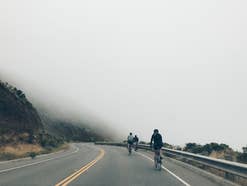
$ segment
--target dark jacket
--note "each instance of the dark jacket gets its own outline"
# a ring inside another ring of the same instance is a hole
[[[152,135],[150,144],[152,145],[153,142],[153,144],[154,149],[161,149],[163,145],[162,136],[158,133],[156,134],[154,134]]]
[[[139,138],[135,136],[133,140],[134,142],[138,142],[139,140]]]

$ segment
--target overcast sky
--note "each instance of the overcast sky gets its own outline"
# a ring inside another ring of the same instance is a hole
[[[99,118],[122,134],[127,136],[128,132],[132,131],[140,136],[142,140],[149,140],[153,128],[158,128],[167,143],[182,145],[188,142],[208,143],[213,142],[226,143],[238,149],[247,144],[247,42],[247,1],[215,0],[174,1],[128,0],[121,1],[113,0],[17,0],[0,1],[0,71],[2,78],[15,84],[25,91],[32,100],[38,100],[49,106],[80,113],[85,111]]]

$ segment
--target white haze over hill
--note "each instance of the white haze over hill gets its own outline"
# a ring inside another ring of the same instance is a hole
[[[127,0],[123,1],[109,0],[42,0],[38,1],[28,0],[9,0],[0,2],[0,71],[2,78],[15,84],[26,92],[28,96],[54,110],[58,109],[68,114],[73,112],[77,116],[84,112],[99,118],[125,137],[130,130],[138,134],[142,140],[148,140],[154,128],[158,128],[164,136],[165,141],[172,144],[182,145],[188,142],[206,143],[211,142],[226,143],[238,150],[247,144],[247,116],[247,87],[246,83],[247,75],[247,1],[213,0],[205,1],[201,0],[187,1],[178,0],[168,1]]]

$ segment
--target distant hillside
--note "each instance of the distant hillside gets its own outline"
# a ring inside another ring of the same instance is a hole
[[[38,113],[31,103],[26,99],[25,95],[22,91],[17,89],[18,88],[13,87],[7,83],[2,83],[4,82],[0,81],[0,134],[13,133],[21,133],[25,132],[32,133],[37,133],[41,130],[43,129],[43,125]]]
[[[12,86],[7,83],[0,81],[0,144],[13,143],[24,142],[35,143],[39,143],[43,146],[56,146],[56,144],[61,144],[62,141],[77,141],[88,142],[98,140],[110,140],[109,136],[102,133],[95,129],[91,128],[87,125],[64,119],[57,117],[59,116],[54,117],[48,112],[42,111],[37,111],[27,99],[24,93],[16,88]]]
[[[85,124],[79,123],[77,122],[59,118],[55,118],[49,115],[50,114],[45,114],[44,112],[40,111],[40,116],[41,114],[42,121],[44,124],[44,128],[46,132],[53,136],[56,136],[57,138],[61,138],[66,141],[75,141],[90,142],[97,141],[108,140],[112,139],[110,137],[103,134],[90,128],[90,127]]]

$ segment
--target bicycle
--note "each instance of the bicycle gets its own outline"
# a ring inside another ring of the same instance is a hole
[[[135,142],[134,145],[134,150],[137,151],[138,146],[138,142]]]
[[[160,154],[160,149],[154,149],[154,154],[155,152],[154,159],[154,165],[155,169],[159,170],[160,172],[162,168],[162,158]]]
[[[128,143],[128,148],[127,146],[129,154],[129,156],[132,152],[132,144],[130,143]]]

